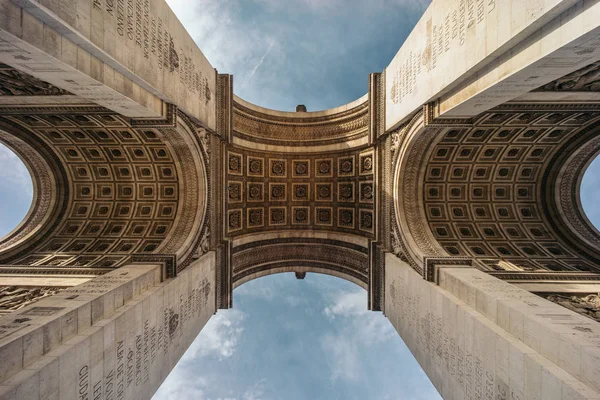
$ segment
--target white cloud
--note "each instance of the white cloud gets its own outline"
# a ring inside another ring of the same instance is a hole
[[[329,365],[331,373],[331,379],[334,381],[341,379],[348,381],[357,381],[360,377],[360,365],[357,347],[355,341],[342,335],[341,336],[328,334],[322,338],[321,343],[324,353]]]
[[[245,314],[238,310],[234,309],[228,310],[221,310],[212,317],[186,352],[182,358],[182,362],[187,362],[202,357],[212,356],[221,360],[231,357],[236,350],[239,341],[244,329],[243,322],[245,318]]]
[[[356,99],[367,92],[367,73],[379,71],[385,66],[365,57],[363,49],[375,49],[379,40],[391,40],[390,29],[383,29],[394,22],[405,27],[409,15],[419,15],[430,0],[375,0],[367,2],[363,0],[298,0],[294,2],[275,0],[166,0],[213,66],[221,73],[234,74],[234,92],[248,101],[271,108],[291,110],[298,103],[306,104],[312,110],[337,106]],[[388,18],[384,23],[374,26],[374,21]],[[398,49],[402,38],[398,37]],[[360,82],[357,74],[360,69]]]
[[[194,376],[176,369],[167,378],[153,397],[153,400],[177,400],[184,399],[207,400],[204,389],[208,383],[202,376]]]
[[[243,395],[243,400],[262,400],[265,395],[265,391],[266,381],[267,380],[263,379],[258,382],[252,386],[247,389],[246,390]]]
[[[0,185],[4,186],[12,191],[16,193],[22,193],[28,197],[32,197],[32,182],[31,177],[27,169],[19,157],[6,147],[0,143]]]
[[[352,328],[355,333],[355,337],[364,340],[368,343],[385,340],[397,334],[388,320],[379,313],[367,310],[367,294],[365,290],[360,289],[355,291],[350,291],[340,292],[332,296],[330,300],[330,304],[324,308],[323,313],[331,320],[342,318],[346,319],[344,323],[352,324]]]
[[[354,383],[363,377],[364,359],[367,355],[363,350],[376,344],[385,342],[397,335],[388,320],[378,313],[367,310],[367,293],[361,289],[349,291],[340,291],[332,295],[323,310],[323,314],[330,320],[335,322],[338,327],[337,332],[324,335],[321,340],[322,347],[330,368],[330,377],[333,382],[339,379]]]
[[[363,290],[350,292],[341,292],[335,296],[333,303],[325,307],[323,312],[329,319],[335,319],[337,315],[346,317],[353,316],[362,315],[367,313],[367,301],[366,292]]]
[[[216,388],[220,388],[223,383],[213,377],[198,375],[197,362],[207,362],[208,358],[211,362],[215,362],[214,357],[220,362],[233,356],[236,351],[241,336],[244,330],[243,323],[246,317],[244,313],[238,310],[231,309],[229,310],[221,310],[211,318],[191,345],[168,377],[163,383],[153,398],[155,400],[178,400],[183,399],[206,400],[238,400],[234,397],[212,397],[208,394]],[[260,386],[254,390],[248,389],[248,395],[239,400],[258,400]]]

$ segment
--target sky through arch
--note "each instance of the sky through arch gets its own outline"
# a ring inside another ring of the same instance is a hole
[[[600,156],[597,156],[588,167],[584,174],[581,184],[580,191],[582,206],[586,215],[591,223],[600,231],[600,206],[599,208],[600,200]]]
[[[257,400],[262,399],[388,399],[425,400],[441,398],[389,322],[382,314],[367,311],[367,293],[356,285],[338,278],[309,273],[305,280],[296,280],[294,274],[277,274],[247,282],[234,291],[234,309],[220,311],[212,318],[156,395],[155,400],[188,398]],[[294,111],[296,104],[305,104],[310,112],[331,108],[354,101],[368,92],[368,73],[382,71],[389,63],[428,5],[430,0],[296,0],[166,0],[207,57],[220,73],[234,74],[234,93],[249,102],[272,109]]]
[[[220,311],[211,319],[155,396],[155,400],[196,399],[238,399],[242,400],[275,399],[297,400],[304,399],[381,399],[432,400],[440,398],[424,373],[389,322],[382,314],[368,311],[366,291],[352,283],[326,275],[308,273],[304,280],[297,280],[292,273],[270,275],[247,282],[234,291],[234,309]]]
[[[27,168],[17,155],[11,150],[0,142],[0,239],[9,233],[18,226],[27,214],[31,206],[33,197],[33,185],[31,177]]]
[[[156,395],[157,400],[186,398],[209,399],[437,399],[438,394],[386,318],[380,313],[367,312],[367,292],[351,283],[328,276],[309,273],[304,281],[297,281],[293,274],[277,274],[246,283],[234,291],[234,309],[217,312]],[[368,91],[368,73],[383,71],[428,5],[430,0],[300,0],[296,1],[260,0],[168,0],[169,4],[207,57],[220,72],[234,74],[234,93],[252,103],[277,110],[294,111],[296,104],[305,104],[310,111],[332,108],[358,99]]]

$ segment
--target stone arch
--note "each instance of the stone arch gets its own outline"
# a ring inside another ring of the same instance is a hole
[[[43,238],[44,234],[50,229],[53,222],[64,214],[68,192],[66,171],[49,148],[27,132],[15,125],[9,124],[4,121],[0,120],[0,142],[10,148],[23,162],[31,176],[33,189],[32,204],[27,214],[20,224],[0,240],[0,254],[9,256],[26,252]]]
[[[419,180],[423,163],[427,155],[427,151],[432,141],[438,133],[438,129],[427,128],[423,112],[419,112],[405,125],[392,133],[392,145],[393,183],[394,207],[392,229],[392,246],[394,253],[412,265],[417,271],[421,272],[423,260],[427,257],[444,255],[445,253],[432,235],[425,222],[424,209],[420,206],[423,202],[421,187]]]
[[[369,104],[367,95],[347,105],[325,111],[307,112],[301,107],[298,112],[277,111],[256,106],[232,95],[232,123],[226,148],[225,181],[224,239],[229,245],[229,263],[221,281],[230,286],[224,292],[257,277],[287,271],[325,273],[345,279],[368,289],[371,282],[371,245],[377,234],[375,211],[377,165],[375,161],[376,154],[370,139]]]
[[[396,217],[400,215],[401,239],[413,260],[413,267],[419,269],[427,257],[464,257],[472,259],[484,270],[543,271],[598,271],[600,237],[584,216],[578,198],[578,187],[583,170],[600,148],[597,136],[600,113],[586,105],[561,106],[549,105],[507,104],[468,120],[426,119],[427,112],[416,117],[418,133],[411,136],[410,124],[397,134],[407,133],[399,153],[412,162],[396,164]],[[407,202],[411,197],[418,201]]]
[[[314,274],[328,275],[348,281],[368,291],[368,284],[350,274],[346,274],[341,272],[335,271],[329,268],[309,267],[301,267],[299,266],[290,268],[284,267],[277,267],[269,269],[264,269],[256,273],[239,279],[235,281],[234,280],[233,289],[241,286],[246,283],[259,278],[276,274],[293,272],[297,274],[316,273]],[[303,277],[298,279],[304,279]]]
[[[369,284],[369,245],[367,240],[358,236],[331,232],[305,232],[301,234],[291,231],[286,232],[266,233],[257,237],[247,236],[234,240],[232,244],[232,281],[234,287],[256,278],[282,272],[307,272],[322,273],[338,277],[347,280],[367,289]]]
[[[0,140],[17,150],[34,177],[35,197],[32,210],[24,223],[0,243],[0,262],[4,264],[55,267],[80,267],[104,269],[116,268],[128,262],[135,254],[170,254],[185,267],[197,251],[203,235],[207,234],[205,223],[208,205],[208,192],[206,132],[171,106],[168,120],[161,121],[133,121],[96,106],[9,108],[0,119]]]

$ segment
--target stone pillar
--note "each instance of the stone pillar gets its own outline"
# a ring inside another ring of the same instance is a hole
[[[408,265],[391,254],[387,254],[385,269],[385,313],[444,399],[548,400],[571,399],[600,399],[600,324],[526,291],[471,267],[447,266],[438,270],[438,285],[426,281]]]
[[[66,290],[0,319],[0,399],[52,399],[71,400],[150,399],[215,311],[215,253],[210,252],[189,266],[175,278],[161,281],[161,265],[128,265],[84,284]]]

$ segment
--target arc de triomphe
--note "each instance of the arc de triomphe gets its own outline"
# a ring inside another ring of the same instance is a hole
[[[579,201],[579,185],[585,168],[600,151],[600,0],[434,0],[386,70],[369,75],[369,94],[345,106],[318,112],[280,112],[259,107],[234,96],[233,76],[217,73],[163,0],[0,0],[0,141],[15,151],[29,168],[34,184],[34,201],[25,221],[0,242],[0,399],[149,399],[211,316],[219,309],[232,307],[232,289],[257,277],[283,272],[330,274],[354,282],[368,291],[369,309],[385,313],[444,399],[600,399],[600,310],[584,296],[600,292],[600,233],[588,222]]]

